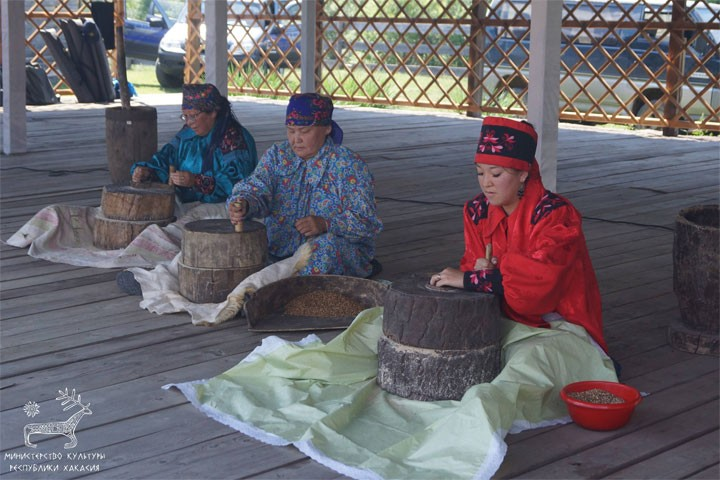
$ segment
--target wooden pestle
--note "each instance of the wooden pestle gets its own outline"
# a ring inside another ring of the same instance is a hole
[[[486,260],[491,261],[492,257],[492,244],[488,243],[486,246],[486,252],[485,256]]]
[[[170,176],[170,174],[175,173],[176,171],[176,169],[173,165],[169,166],[169,171],[168,184],[171,185],[172,185],[172,180]]]
[[[243,232],[243,223],[242,221],[234,225],[234,228],[235,232],[239,233]],[[241,205],[239,202],[235,202],[235,205],[239,207],[241,207]]]

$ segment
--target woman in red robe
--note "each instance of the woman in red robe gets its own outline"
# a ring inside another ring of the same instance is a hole
[[[486,117],[483,122],[475,160],[481,193],[466,204],[464,210],[465,251],[460,263],[460,269],[448,268],[430,278],[431,286],[449,286],[499,295],[504,315],[518,322],[535,327],[548,327],[551,320],[564,320],[582,326],[607,353],[607,346],[603,336],[600,293],[583,234],[581,215],[567,199],[548,190],[543,185],[535,155],[538,135],[530,123],[506,118]]]

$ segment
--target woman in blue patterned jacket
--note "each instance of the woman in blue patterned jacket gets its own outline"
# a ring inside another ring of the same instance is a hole
[[[229,101],[211,84],[185,84],[183,88],[182,120],[185,124],[172,140],[153,156],[151,160],[134,163],[132,170],[132,182],[153,181],[168,183],[168,178],[176,188],[176,193],[182,203],[197,201],[207,203],[220,203],[227,199],[235,183],[249,175],[255,167],[258,161],[255,142],[252,136],[238,121],[232,111]],[[175,172],[170,173],[170,167],[174,168]]]
[[[376,274],[380,266],[374,259],[376,237],[382,229],[382,224],[377,215],[374,194],[374,179],[366,163],[355,153],[342,145],[342,130],[332,119],[333,104],[330,98],[313,93],[292,95],[287,108],[286,118],[287,140],[270,147],[251,176],[236,184],[227,202],[230,219],[235,224],[250,218],[263,218],[267,231],[270,255],[276,259],[286,258],[294,253],[305,241],[311,242],[312,252],[309,263],[299,274],[333,274],[366,277]]]

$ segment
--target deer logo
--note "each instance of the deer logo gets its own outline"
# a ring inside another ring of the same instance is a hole
[[[83,416],[93,414],[89,408],[90,403],[83,405],[79,393],[76,398],[75,388],[69,395],[67,387],[64,392],[58,389],[59,396],[54,400],[62,400],[61,406],[67,405],[62,411],[66,411],[76,406],[82,407],[81,409],[68,418],[65,422],[30,423],[24,426],[24,439],[26,447],[37,448],[36,444],[31,443],[29,439],[31,434],[63,435],[69,438],[70,442],[64,444],[65,449],[74,448],[77,444],[77,439],[75,433],[75,428]]]

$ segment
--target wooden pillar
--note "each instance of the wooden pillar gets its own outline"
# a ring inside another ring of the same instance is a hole
[[[202,67],[201,62],[200,31],[200,27],[203,22],[201,4],[201,0],[188,0],[187,5],[187,23],[188,29],[185,54],[184,83],[201,83],[201,78],[200,74]]]
[[[544,184],[550,191],[555,191],[557,182],[557,151],[559,112],[561,34],[563,2],[551,0],[531,0],[531,17],[528,106],[528,119],[534,126],[538,133],[538,146],[536,156],[539,163]]]
[[[301,93],[316,92],[317,86],[315,71],[316,53],[317,44],[316,41],[317,0],[307,0],[302,2],[301,11],[301,36],[300,40],[301,60]]]
[[[666,85],[669,96],[679,102],[681,98],[683,83],[682,75],[684,74],[685,44],[684,30],[677,25],[684,23],[684,14],[686,10],[686,0],[673,0],[672,5],[672,9],[671,26],[669,30],[670,35],[669,48],[669,60],[667,66]],[[677,112],[676,104],[672,100],[668,99],[665,103],[663,113],[663,117],[668,120],[672,120],[676,116]],[[662,127],[663,136],[677,136],[679,132],[677,128],[671,127]]]
[[[3,117],[2,135],[3,153],[8,154],[27,152],[26,97],[26,82],[25,65],[24,30],[25,20],[24,3],[12,0],[0,0],[0,19],[2,34],[2,45]]]
[[[472,70],[468,77],[469,107],[467,114],[470,117],[480,117],[482,113],[482,99],[483,95],[482,84],[484,68],[485,36],[487,7],[487,2],[480,0],[474,0],[472,10],[472,15],[478,22],[472,22],[470,36],[470,63]]]
[[[226,2],[206,2],[205,9],[206,39],[205,62],[205,67],[206,81],[215,85],[222,94],[227,96],[228,88],[228,51],[226,47],[227,43],[228,19],[227,17],[228,11]]]

